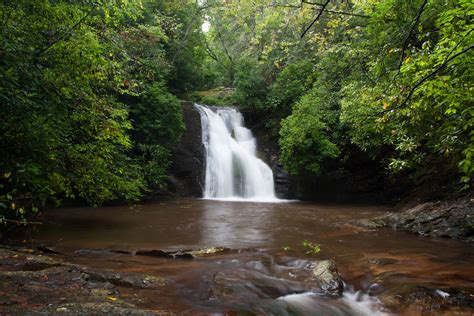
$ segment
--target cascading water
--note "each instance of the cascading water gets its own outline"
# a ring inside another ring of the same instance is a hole
[[[204,198],[213,199],[243,200],[254,201],[278,201],[275,195],[272,169],[256,156],[256,141],[250,130],[243,126],[243,116],[234,108],[221,108],[214,110],[206,106],[195,104],[201,116],[202,128],[202,139],[206,154],[206,165]]]

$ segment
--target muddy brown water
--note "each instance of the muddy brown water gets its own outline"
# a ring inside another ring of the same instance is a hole
[[[372,292],[377,295],[409,286],[435,289],[461,288],[471,293],[474,288],[474,251],[470,244],[448,239],[423,237],[390,229],[373,230],[363,229],[351,224],[354,220],[374,217],[388,211],[387,207],[370,205],[322,204],[298,202],[276,203],[256,203],[213,201],[198,199],[179,199],[145,204],[137,207],[72,208],[52,210],[46,213],[45,223],[33,237],[38,240],[54,243],[60,251],[69,254],[72,261],[94,267],[147,273],[167,277],[173,284],[160,294],[146,293],[146,307],[189,313],[224,313],[234,309],[228,303],[210,302],[204,293],[209,290],[202,285],[204,275],[211,270],[222,271],[239,262],[255,262],[255,256],[245,252],[211,256],[196,260],[176,260],[109,253],[103,249],[134,251],[140,249],[178,250],[216,246],[234,249],[257,249],[259,254],[282,258],[296,258],[316,260],[334,259],[345,282],[356,291]],[[264,314],[271,309],[265,309],[265,304],[270,305],[269,301],[249,301],[246,308],[245,295],[240,296],[240,309]],[[334,299],[330,309],[322,306],[319,314],[356,314],[353,309],[339,308]],[[392,314],[412,314],[416,307],[399,306],[381,307],[376,307]],[[304,240],[320,244],[322,250],[317,254],[306,254],[307,249],[301,245]],[[303,307],[287,314],[312,314],[312,307],[302,301],[306,299],[299,299]]]

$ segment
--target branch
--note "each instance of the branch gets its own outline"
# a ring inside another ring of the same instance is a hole
[[[198,4],[197,9],[198,10],[200,11],[215,7],[216,6],[218,5],[215,4],[210,4],[203,6],[199,6]]]
[[[302,34],[301,37],[302,39],[305,35],[318,19],[320,18],[324,11],[327,5],[329,4],[330,0],[326,0],[326,2],[322,5],[320,10],[318,14],[314,20],[312,22],[305,30]],[[312,3],[307,3],[310,4],[314,4]],[[303,2],[306,3],[308,2]]]
[[[182,49],[185,47],[187,40],[189,34],[200,12],[200,8],[196,8],[196,10],[193,15],[191,20],[180,43],[171,60],[171,63],[174,64]]]
[[[221,34],[219,30],[217,30],[217,34],[218,36],[225,53],[227,57],[232,64],[234,63],[233,59],[228,50],[225,44]]]
[[[285,4],[287,5],[283,4],[269,4],[268,7],[276,7],[293,8],[299,8],[297,9],[301,8],[301,5],[297,5]]]
[[[370,16],[365,15],[361,14],[353,13],[342,11],[338,11],[326,10],[328,9],[324,10],[328,13],[344,15],[359,17],[364,18],[370,18]]]
[[[48,46],[41,50],[36,52],[36,54],[35,58],[39,58],[40,57],[56,44],[61,41],[65,39],[68,36],[64,35],[54,41],[49,44]],[[71,31],[75,29],[91,15],[96,8],[94,4],[92,8],[89,12],[88,12],[80,19],[73,25],[71,26],[70,31]]]
[[[326,9],[325,11],[328,13],[344,15],[366,18],[370,18],[370,16],[365,15],[361,14],[348,12],[342,11],[335,11]],[[292,8],[296,8],[301,9],[302,5],[296,5],[286,4],[288,5],[280,4],[271,4],[266,7],[275,7]],[[306,4],[322,6],[323,4],[310,3],[306,2],[303,1],[302,4],[306,3]],[[315,8],[315,10],[321,10],[316,8]]]
[[[21,224],[38,225],[42,225],[42,222],[34,222],[24,221],[20,221],[7,219],[3,219],[1,220],[9,223],[19,224],[17,225]]]
[[[459,46],[464,40],[474,29],[474,28],[472,28],[467,32],[466,32],[461,39],[455,46],[448,54],[445,59],[445,62],[451,55]]]
[[[403,45],[402,52],[398,67],[398,71],[397,76],[400,72],[401,67],[405,56],[405,52],[408,46],[408,42],[410,38],[411,38],[414,32],[414,31],[418,24],[422,13],[428,1],[429,0],[424,0],[417,13],[414,24],[412,26],[408,35],[405,40]]]
[[[216,33],[219,40],[223,49],[225,54],[233,66],[234,62],[233,59],[228,50],[224,40],[220,31],[221,26],[219,22],[217,20],[215,21],[216,27]]]
[[[214,60],[218,62],[219,62],[219,60],[217,56],[212,50],[209,45],[208,41],[207,40],[205,35],[204,37],[204,41],[206,46],[206,50],[209,56]]]
[[[407,96],[401,104],[392,108],[369,115],[371,116],[378,116],[385,113],[390,112],[393,110],[399,109],[405,107],[417,88],[421,86],[424,82],[432,77],[445,67],[448,63],[456,58],[474,48],[474,44],[470,46],[457,53],[451,57],[448,56],[451,54],[450,52],[444,62],[440,65],[434,70],[432,72],[421,79],[411,88]]]
[[[315,5],[316,6],[324,7],[328,4],[326,3],[327,4],[318,3],[310,2],[303,0],[300,2],[303,4]]]

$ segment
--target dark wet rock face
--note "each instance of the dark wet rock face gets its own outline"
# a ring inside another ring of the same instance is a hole
[[[272,140],[268,140],[263,134],[262,136],[262,131],[253,131],[257,140],[259,153],[259,158],[269,165],[273,172],[275,189],[275,193],[278,198],[287,199],[295,198],[296,194],[295,190],[296,186],[294,177],[293,177],[286,172],[283,166],[279,161],[279,152],[276,144],[272,143]]]
[[[188,196],[201,197],[204,185],[204,170],[205,166],[204,155],[204,148],[202,142],[201,120],[199,112],[195,109],[192,102],[182,102],[183,119],[184,119],[186,130],[181,139],[180,143],[172,150],[173,162],[170,168],[170,175],[168,186],[171,191],[180,196]]]
[[[276,156],[271,162],[271,167],[274,174],[275,188],[275,192],[278,198],[292,198],[295,196],[294,189],[294,181],[290,175],[285,171],[283,165],[278,163],[278,159]]]
[[[407,230],[424,236],[456,238],[471,242],[474,242],[474,202],[470,200],[462,201],[434,202],[423,203],[402,212],[392,212],[386,215],[372,219],[362,220],[358,221],[357,224],[364,227],[372,229],[388,226],[399,229]]]

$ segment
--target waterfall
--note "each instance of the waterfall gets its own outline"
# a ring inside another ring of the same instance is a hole
[[[234,108],[220,108],[212,109],[202,105],[194,104],[201,116],[202,128],[202,140],[206,154],[206,164],[204,198],[213,199],[262,201],[276,201],[272,169],[256,156],[256,141],[251,131],[243,126],[243,115]]]

